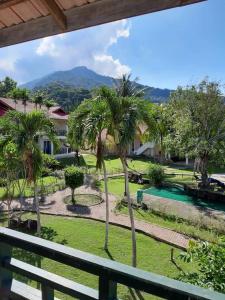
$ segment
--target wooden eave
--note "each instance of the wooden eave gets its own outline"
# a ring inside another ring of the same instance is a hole
[[[44,37],[72,31],[106,23],[122,19],[163,10],[191,4],[207,0],[0,0],[0,47],[3,47]]]

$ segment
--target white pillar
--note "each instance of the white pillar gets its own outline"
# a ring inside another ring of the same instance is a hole
[[[54,145],[51,141],[51,153],[53,156],[54,152]]]
[[[186,161],[186,165],[189,165],[189,159],[188,154],[185,155]]]

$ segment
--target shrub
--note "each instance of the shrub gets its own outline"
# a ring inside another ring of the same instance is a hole
[[[154,185],[159,186],[164,182],[165,178],[165,174],[164,169],[161,165],[157,164],[153,164],[151,163],[149,167],[149,171],[148,174],[151,181]]]
[[[221,244],[211,244],[207,242],[202,242],[198,243],[194,241],[191,241],[187,252],[181,254],[180,257],[183,261],[190,263],[193,262],[197,263],[198,267],[198,272],[184,273],[180,275],[179,279],[189,283],[198,285],[202,287],[212,289],[219,292],[225,293],[225,244],[224,239],[221,239]]]
[[[60,164],[59,161],[54,158],[54,156],[46,154],[43,154],[43,162],[44,168],[53,170],[53,171],[60,168]]]
[[[4,178],[0,178],[0,187],[6,187],[7,185],[7,180]]]
[[[81,169],[74,166],[70,166],[65,169],[65,183],[67,187],[71,188],[72,196],[72,200],[73,204],[75,204],[75,200],[74,193],[75,189],[82,185],[84,180],[84,174],[82,170]]]

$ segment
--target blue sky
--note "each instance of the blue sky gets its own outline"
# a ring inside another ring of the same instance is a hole
[[[139,82],[151,86],[165,88],[175,88],[179,85],[195,84],[206,76],[213,80],[218,80],[225,84],[225,0],[209,0],[198,4],[155,13],[79,31],[48,38],[0,49],[0,79],[7,75],[12,77],[20,83],[26,82],[58,70],[66,70],[78,66],[83,65],[101,74],[117,77],[124,73],[132,72],[133,77],[139,77]]]

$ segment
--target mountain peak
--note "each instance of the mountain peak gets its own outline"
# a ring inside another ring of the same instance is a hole
[[[70,70],[64,71],[58,71],[50,74],[39,79],[34,80],[23,85],[23,87],[30,89],[38,88],[42,88],[48,86],[53,83],[60,83],[61,85],[70,86],[74,88],[81,89],[91,90],[98,87],[103,86],[113,87],[115,83],[115,79],[111,77],[101,75],[90,69],[85,66],[76,66]],[[138,84],[141,88],[145,88],[145,98],[150,99],[155,102],[163,102],[167,101],[171,90],[148,87]]]

